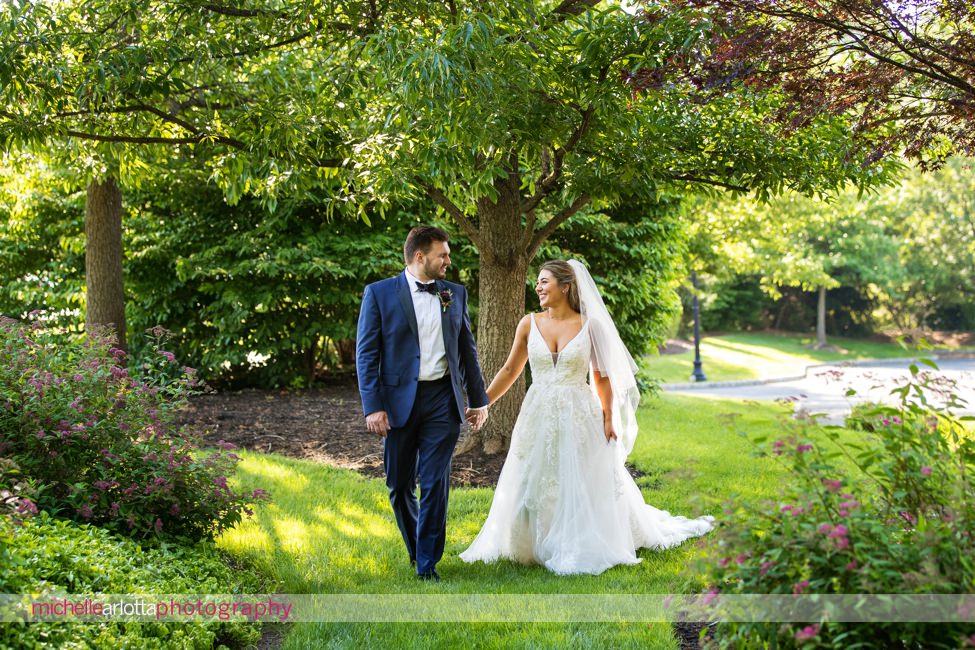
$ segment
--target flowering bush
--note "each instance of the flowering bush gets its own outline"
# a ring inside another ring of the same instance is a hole
[[[873,405],[857,408],[847,425],[863,435],[853,443],[835,427],[822,429],[833,445],[817,445],[796,435],[768,443],[756,439],[759,448],[787,466],[795,480],[784,486],[780,502],[729,507],[727,522],[716,535],[701,569],[717,594],[882,594],[901,593],[962,594],[975,592],[975,445],[970,431],[950,413],[958,405],[950,387],[912,365],[912,380],[897,389],[901,403],[896,407]],[[868,624],[825,622],[810,624],[735,623],[719,626],[711,645],[722,647],[895,647],[956,648],[975,644],[971,625],[902,623],[893,621]],[[939,393],[947,402],[942,411],[929,406],[928,397]]]
[[[150,356],[141,362],[134,373],[125,365],[126,354],[112,346],[112,339],[93,333],[81,341],[71,341],[36,324],[29,328],[5,318],[0,321],[0,455],[14,460],[22,474],[36,484],[36,507],[62,517],[99,525],[138,538],[161,536],[204,538],[238,522],[251,500],[265,496],[261,491],[250,495],[235,494],[226,482],[239,460],[226,443],[216,452],[202,452],[198,436],[175,426],[175,412],[197,385],[194,370],[180,367],[172,354],[159,348],[166,335],[160,330],[151,331]]]

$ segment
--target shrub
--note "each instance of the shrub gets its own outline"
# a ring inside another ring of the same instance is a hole
[[[957,405],[950,387],[912,365],[912,380],[895,390],[901,397],[897,407],[875,405],[858,408],[847,424],[863,436],[855,442],[845,442],[837,427],[822,429],[834,446],[816,445],[797,436],[771,442],[755,440],[761,449],[786,465],[795,480],[784,487],[779,503],[743,504],[729,509],[728,521],[716,534],[701,570],[716,591],[723,594],[844,594],[877,594],[904,593],[959,594],[975,592],[975,462],[975,443],[963,422],[950,414]],[[975,642],[970,625],[884,622],[865,624],[827,622],[819,624],[736,623],[719,626],[711,645],[723,647],[791,647],[797,645],[825,647],[956,648]],[[928,399],[937,392],[948,400],[944,409],[930,407]]]
[[[224,443],[218,451],[202,451],[200,437],[175,425],[175,413],[196,386],[195,371],[178,365],[174,356],[161,348],[165,332],[151,331],[149,353],[136,367],[125,366],[126,354],[112,346],[112,340],[94,333],[79,341],[45,329],[36,323],[29,328],[8,319],[0,321],[0,455],[14,460],[25,478],[35,482],[37,508],[70,519],[96,524],[138,538],[161,537],[205,538],[239,522],[250,500],[264,496],[262,490],[250,495],[235,494],[226,482],[239,460]]]
[[[100,528],[51,517],[48,513],[43,512],[16,525],[6,516],[0,514],[0,537],[6,536],[11,543],[7,549],[8,557],[0,565],[0,593],[31,593],[35,600],[54,594],[182,594],[197,593],[220,594],[260,593],[263,586],[258,576],[248,569],[228,566],[211,542],[203,541],[190,546],[168,545],[164,547],[144,549],[133,540],[120,537]],[[259,624],[232,622],[193,624],[179,622],[133,622],[107,621],[95,623],[34,622],[27,624],[7,623],[0,625],[0,647],[21,648],[180,648],[245,647],[255,645],[260,636]]]

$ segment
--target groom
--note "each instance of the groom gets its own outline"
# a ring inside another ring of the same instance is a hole
[[[418,226],[409,232],[404,247],[405,271],[397,276],[368,285],[364,292],[358,324],[356,358],[359,388],[368,430],[384,438],[384,465],[391,504],[411,561],[420,579],[440,581],[435,568],[444,551],[451,459],[465,415],[476,430],[486,422],[488,402],[467,310],[467,294],[463,286],[443,280],[451,261],[447,232],[431,226]],[[418,505],[415,492],[418,477],[421,493]],[[471,408],[465,409],[465,391]]]

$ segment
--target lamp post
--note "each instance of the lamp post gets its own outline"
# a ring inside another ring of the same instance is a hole
[[[696,271],[692,271],[692,285],[693,289],[692,300],[692,306],[694,321],[694,338],[695,356],[693,364],[693,368],[692,379],[697,382],[706,381],[706,377],[702,369],[702,363],[700,353],[700,314],[698,297],[697,292],[697,286]]]

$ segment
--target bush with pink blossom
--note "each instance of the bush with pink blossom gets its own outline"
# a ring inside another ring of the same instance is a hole
[[[718,529],[700,568],[713,592],[722,594],[969,594],[975,591],[975,439],[965,420],[951,415],[960,404],[952,391],[939,377],[912,366],[912,379],[894,390],[901,398],[897,406],[868,405],[857,408],[846,425],[861,434],[854,438],[834,427],[819,427],[829,442],[815,443],[802,436],[810,432],[801,428],[789,436],[774,441],[754,440],[760,452],[784,464],[793,480],[784,485],[777,502],[729,504],[725,523]],[[893,611],[889,619],[877,618],[869,623],[810,621],[802,623],[729,623],[717,625],[709,642],[712,647],[756,648],[777,647],[812,647],[959,648],[972,639],[973,624],[908,622]],[[940,396],[942,408],[930,406]]]
[[[60,517],[98,525],[135,538],[181,537],[203,539],[238,523],[252,501],[265,497],[265,493],[239,494],[227,484],[240,459],[222,442],[218,450],[204,451],[199,436],[176,425],[176,412],[198,385],[193,369],[180,367],[174,356],[160,347],[166,337],[162,330],[151,330],[147,356],[129,366],[125,352],[114,347],[111,338],[92,333],[80,340],[44,328],[38,323],[27,325],[8,319],[0,319],[0,457],[18,470],[21,483],[34,485],[29,506],[20,498],[17,507],[35,507]]]

